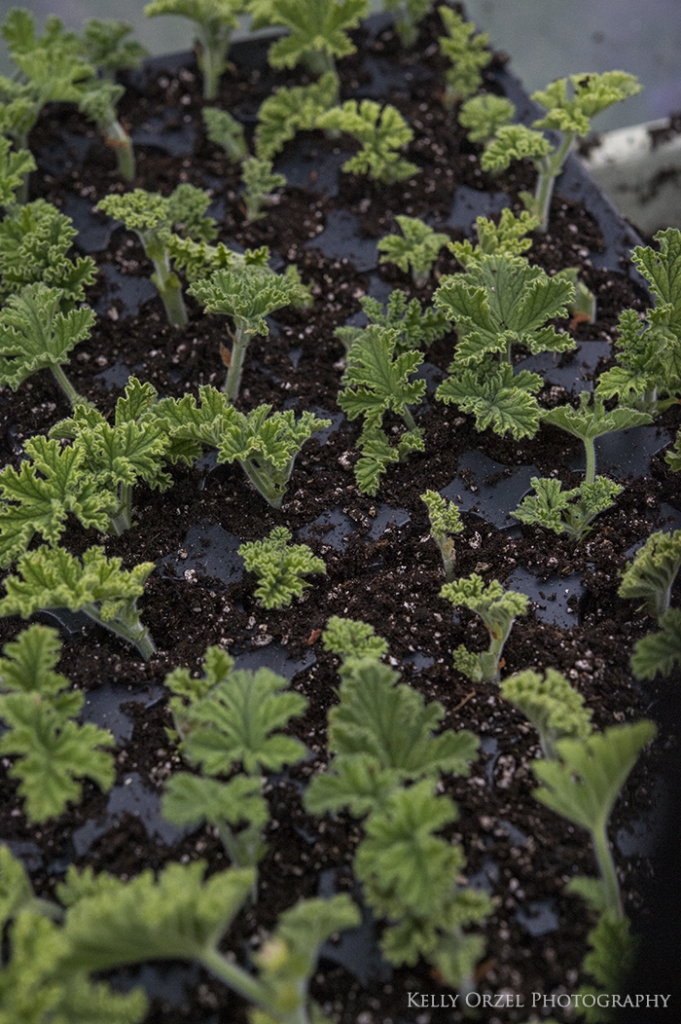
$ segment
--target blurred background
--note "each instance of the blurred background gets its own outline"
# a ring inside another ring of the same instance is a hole
[[[489,34],[492,46],[511,55],[511,67],[530,93],[557,77],[575,73],[620,69],[636,75],[644,86],[642,92],[596,117],[594,126],[600,133],[658,119],[681,111],[681,0],[466,0],[467,16]],[[67,26],[78,28],[87,17],[115,17],[133,24],[136,38],[155,55],[190,48],[192,41],[191,25],[185,18],[168,16],[149,19],[143,14],[145,0],[51,0],[26,0],[22,3],[0,0],[0,21],[13,6],[23,6],[32,11],[41,26],[48,13],[57,14]],[[659,205],[658,188],[651,198],[650,175],[660,180],[681,163],[681,150],[656,152],[652,167],[647,136],[627,134],[612,139],[604,154],[594,154],[592,172],[630,218],[637,206]],[[663,207],[681,208],[681,186],[672,185],[671,199],[663,201]],[[0,39],[0,74],[11,74],[11,67]],[[642,229],[654,231],[656,219],[667,215],[654,213]],[[372,0],[372,10],[382,10],[382,0]],[[618,168],[631,164],[624,177]],[[238,35],[248,31],[246,22]],[[636,185],[642,174],[646,181]]]

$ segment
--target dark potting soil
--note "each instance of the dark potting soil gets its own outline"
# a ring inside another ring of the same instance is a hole
[[[269,851],[260,867],[257,905],[241,914],[226,940],[242,963],[284,910],[301,898],[345,890],[362,902],[350,868],[362,826],[344,814],[314,818],[303,811],[305,781],[327,764],[326,715],[337,699],[338,660],[322,649],[320,634],[331,614],[369,621],[388,641],[391,661],[413,687],[444,706],[443,728],[468,728],[482,739],[469,779],[446,777],[442,788],[459,806],[459,819],[445,834],[466,850],[469,881],[493,894],[496,908],[484,927],[486,951],[475,978],[480,994],[512,993],[517,1008],[483,1010],[484,1022],[523,1022],[530,1015],[533,993],[576,992],[592,917],[565,886],[572,875],[597,872],[588,837],[534,800],[531,762],[539,753],[536,733],[491,684],[472,684],[452,667],[452,650],[462,642],[477,650],[487,645],[481,620],[439,598],[443,572],[420,495],[430,487],[459,503],[466,528],[457,540],[457,570],[462,577],[474,571],[531,595],[531,612],[517,620],[504,652],[504,673],[553,666],[565,673],[592,709],[596,728],[654,716],[661,736],[631,774],[610,826],[626,907],[637,929],[645,929],[654,844],[665,796],[660,764],[674,739],[668,719],[673,680],[641,688],[628,668],[633,643],[654,625],[616,592],[624,562],[653,530],[681,525],[678,481],[660,455],[681,425],[680,409],[672,407],[654,426],[629,432],[600,447],[601,469],[627,485],[612,510],[597,519],[592,534],[578,547],[540,529],[521,528],[509,516],[534,476],[557,471],[566,485],[581,480],[582,445],[546,426],[529,442],[476,433],[472,421],[431,397],[452,358],[453,332],[426,352],[429,398],[415,412],[427,449],[387,472],[375,500],[360,494],[353,479],[358,430],[337,408],[344,350],[332,331],[358,314],[365,293],[384,298],[396,286],[428,303],[439,277],[459,269],[452,255],[440,254],[432,283],[416,292],[407,274],[377,261],[376,239],[394,230],[396,213],[421,217],[456,240],[471,236],[474,216],[521,209],[517,191],[534,187],[529,163],[495,178],[480,170],[479,150],[459,132],[455,113],[443,110],[443,63],[437,51],[438,18],[425,21],[416,51],[403,52],[385,18],[357,32],[358,54],[339,63],[343,98],[377,96],[398,106],[416,133],[406,155],[421,167],[413,179],[388,187],[338,171],[354,143],[309,132],[290,143],[278,161],[290,183],[260,222],[245,223],[239,173],[203,133],[201,85],[192,57],[158,60],[128,78],[121,114],[137,143],[138,187],[167,194],[182,181],[210,190],[223,241],[242,248],[270,245],[276,268],[293,261],[315,296],[311,310],[284,310],[271,319],[270,337],[251,342],[239,405],[245,412],[261,403],[327,415],[333,426],[300,454],[282,509],[274,512],[248,485],[239,467],[217,467],[209,455],[197,467],[173,469],[173,487],[163,494],[137,487],[133,528],[120,538],[96,536],[70,522],[63,543],[75,554],[98,542],[129,567],[142,560],[157,562],[140,605],[160,652],[145,664],[122,641],[77,617],[63,617],[61,672],[87,694],[85,716],[117,731],[117,781],[109,796],[86,782],[82,803],[46,826],[29,826],[14,782],[3,775],[0,832],[30,869],[38,894],[49,896],[71,862],[127,877],[174,860],[206,859],[211,873],[228,866],[221,844],[208,827],[183,833],[164,822],[158,809],[164,781],[182,762],[164,732],[171,724],[162,681],[178,665],[198,670],[207,646],[220,643],[245,667],[274,666],[310,704],[292,729],[309,750],[309,760],[269,780]],[[43,196],[75,218],[79,248],[94,255],[100,271],[87,299],[100,314],[90,340],[77,347],[69,373],[76,388],[108,414],[132,373],[173,397],[224,381],[219,349],[226,339],[224,318],[207,315],[189,298],[190,324],[181,332],[169,326],[149,278],[152,269],[135,237],[93,209],[108,192],[123,191],[112,153],[72,107],[48,107],[30,140],[42,167],[31,179],[31,198]],[[621,308],[645,309],[649,298],[625,254],[636,238],[571,164],[555,193],[548,233],[535,236],[528,258],[550,272],[573,265],[598,299],[597,323],[562,322],[578,343],[577,352],[544,363],[544,405],[566,402],[607,366]],[[325,947],[311,990],[328,1015],[344,1024],[453,1022],[462,1019],[459,1010],[410,1010],[408,993],[448,993],[427,964],[390,970],[375,946],[380,929],[367,913],[361,930]],[[122,988],[142,979],[153,999],[148,1024],[245,1022],[246,1006],[197,968],[158,965],[114,975]],[[263,536],[283,524],[325,560],[328,571],[285,611],[265,611],[254,597],[254,576],[243,571],[237,545]],[[46,372],[0,397],[2,460],[18,465],[25,438],[48,430],[71,410]],[[264,43],[235,47],[235,70],[222,78],[219,102],[252,131],[259,103],[278,85],[307,82],[302,71],[284,76],[267,68]],[[527,105],[498,56],[485,83]],[[0,621],[3,644],[25,627],[17,618]]]

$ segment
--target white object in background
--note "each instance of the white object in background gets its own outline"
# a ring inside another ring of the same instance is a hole
[[[672,226],[681,229],[681,134],[672,130],[670,118],[665,118],[601,134],[599,144],[590,150],[583,162],[594,180],[616,205],[623,216],[642,232],[652,234],[659,229]]]

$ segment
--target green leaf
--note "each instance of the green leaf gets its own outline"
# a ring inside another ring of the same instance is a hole
[[[311,573],[326,573],[326,567],[322,559],[315,556],[307,545],[289,545],[292,536],[289,530],[284,527],[275,527],[268,536],[262,540],[242,544],[237,551],[243,559],[247,570],[255,572],[261,578],[255,592],[260,599],[264,608],[281,608],[290,605],[294,597],[300,597],[306,587],[311,585],[302,578]]]
[[[318,815],[328,812],[335,813],[347,807],[354,817],[361,818],[383,806],[389,794],[395,791],[401,780],[400,773],[390,768],[382,768],[376,759],[369,755],[358,754],[351,757],[337,757],[328,771],[313,777],[305,792],[305,806],[309,813]]]
[[[307,705],[306,699],[293,692],[280,692],[288,686],[287,680],[264,668],[254,673],[240,670],[232,671],[227,678],[213,687],[208,695],[190,706],[187,712],[191,726],[182,748],[184,754],[193,763],[202,765],[204,772],[210,775],[227,774],[240,762],[247,773],[255,773],[263,770],[280,771],[284,764],[297,762],[304,756],[304,747],[299,741],[276,731],[285,727],[293,716],[302,715]]]
[[[675,579],[681,565],[681,529],[668,534],[658,530],[650,535],[643,547],[638,550],[632,563],[625,569],[618,592],[619,597],[631,599],[643,599],[642,607],[653,617],[660,618],[669,607],[671,590]]]
[[[499,681],[499,664],[504,646],[517,616],[526,614],[529,598],[524,594],[513,591],[504,591],[502,586],[496,579],[487,585],[478,574],[474,573],[467,577],[445,584],[439,594],[455,604],[466,607],[480,616],[488,630],[490,637],[489,650],[483,654],[474,656],[476,661],[472,661],[470,653],[461,648],[456,652],[455,663],[459,670],[488,681]]]
[[[502,365],[498,372],[480,373],[472,369],[456,370],[437,390],[436,397],[447,404],[454,403],[465,413],[472,413],[475,417],[477,431],[482,431],[490,427],[500,436],[509,431],[515,439],[536,434],[539,426],[539,407],[536,400],[529,391],[539,389],[534,375],[527,373],[527,378],[514,374],[511,367]]]
[[[343,165],[343,171],[360,174],[365,173],[371,178],[389,185],[409,177],[419,171],[418,166],[400,157],[399,148],[411,142],[414,133],[396,107],[388,104],[381,109],[380,104],[364,98],[359,104],[356,100],[348,100],[340,107],[335,107],[318,119],[318,127],[329,130],[345,132],[356,137],[362,145],[361,150]]]
[[[510,122],[515,113],[515,107],[507,98],[486,93],[468,98],[462,105],[459,114],[459,124],[468,130],[468,139],[472,142],[486,143],[491,140],[499,129]]]
[[[380,426],[385,413],[390,410],[405,418],[408,411],[407,406],[421,401],[427,384],[422,380],[409,382],[410,377],[423,362],[421,353],[411,351],[396,355],[398,332],[376,325],[368,325],[355,342],[348,356],[346,369],[343,379],[344,388],[338,396],[338,403],[352,421],[364,414],[367,427]]]
[[[583,962],[583,969],[595,979],[596,986],[581,986],[579,992],[581,996],[590,995],[595,998],[591,1006],[587,1006],[585,1017],[586,1024],[598,1024],[610,1018],[610,1014],[599,1007],[597,997],[602,994],[612,994],[621,990],[634,965],[638,943],[630,930],[630,923],[626,917],[618,918],[611,912],[605,911],[601,915],[595,928],[590,931],[588,938],[590,948]]]
[[[585,708],[583,698],[557,669],[548,668],[543,679],[539,674],[529,669],[508,678],[501,683],[501,691],[504,698],[517,707],[530,721],[539,733],[544,757],[551,760],[557,757],[556,743],[565,738],[585,740],[591,733],[591,711]]]
[[[184,772],[176,772],[167,782],[162,801],[162,815],[169,821],[179,826],[196,826],[205,821],[214,826],[220,826],[224,821],[234,826],[244,822],[260,828],[269,820],[269,809],[261,794],[261,779],[240,775],[226,782],[194,775]]]
[[[212,142],[222,147],[231,163],[240,163],[248,154],[248,147],[244,137],[244,127],[229,112],[216,107],[203,106],[202,112],[207,138]]]
[[[556,747],[560,761],[536,761],[532,767],[541,785],[534,793],[535,797],[547,806],[573,823],[593,832],[605,827],[615,801],[637,759],[642,747],[654,737],[656,730],[653,723],[645,720],[632,724],[611,727],[602,733],[593,733],[584,740],[566,739],[557,742]]]
[[[563,491],[561,482],[554,478],[532,478],[531,483],[535,493],[524,498],[518,507],[511,515],[526,524],[539,525],[558,534],[566,533],[571,540],[578,544],[591,530],[591,524],[597,515],[613,506],[616,498],[623,489],[622,485],[598,475],[592,483],[583,482],[579,487]]]
[[[379,263],[392,262],[405,272],[411,271],[416,287],[426,284],[433,265],[441,248],[449,243],[449,235],[436,232],[420,219],[399,215],[395,218],[404,235],[391,235],[383,237],[378,243],[378,250],[381,254]]]
[[[341,656],[344,660],[350,657],[370,657],[381,658],[388,652],[388,645],[384,638],[376,635],[374,627],[367,623],[337,616],[332,616],[328,621],[322,637],[324,651],[330,651]]]
[[[133,26],[119,20],[109,19],[87,18],[83,23],[82,43],[84,55],[89,62],[109,76],[113,75],[116,71],[137,68],[149,54],[148,50],[135,40],[126,38],[133,30]]]
[[[54,697],[70,685],[68,678],[53,671],[60,657],[61,651],[61,644],[57,630],[45,626],[33,625],[24,630],[14,642],[7,643],[3,649],[4,658],[0,660],[0,692],[13,692],[36,695],[38,697]],[[82,695],[78,695],[82,704]]]
[[[428,344],[444,336],[449,329],[446,318],[438,311],[429,306],[424,309],[416,297],[408,302],[406,294],[401,289],[394,289],[390,294],[385,309],[379,301],[369,296],[360,297],[360,304],[370,323],[399,332],[395,348],[398,353],[407,350],[419,349],[423,343]],[[334,335],[340,338],[348,353],[356,340],[362,337],[365,327],[345,327],[336,328]]]
[[[666,676],[671,674],[676,664],[681,665],[681,609],[670,608],[659,619],[660,630],[644,637],[636,643],[631,660],[632,671],[638,680],[651,680],[659,673]]]
[[[31,171],[35,170],[37,166],[31,153],[27,149],[12,150],[9,140],[0,135],[0,206],[5,207],[10,206],[16,202],[15,191],[20,187]],[[2,128],[2,118],[0,114],[0,131]]]
[[[28,874],[21,860],[13,856],[9,846],[0,843],[0,926],[3,930],[8,922],[15,919],[20,911],[34,900],[33,888]],[[2,984],[0,980],[0,993],[2,990]]]
[[[580,404],[578,410],[568,406],[558,406],[552,409],[542,411],[542,421],[558,427],[583,441],[587,438],[591,440],[609,433],[651,423],[653,418],[648,414],[629,408],[616,408],[606,412],[602,397],[597,394],[593,395],[583,391],[580,395]]]
[[[258,122],[255,132],[255,146],[257,156],[262,160],[271,160],[283,147],[286,142],[291,139],[300,131],[313,131],[318,125],[319,119],[336,104],[338,91],[338,79],[335,73],[328,71],[317,81],[305,86],[280,87],[263,101],[258,110]]]
[[[261,334],[266,337],[270,332],[264,318],[282,307],[295,303],[300,297],[300,287],[281,275],[274,275],[259,266],[247,265],[237,270],[218,269],[207,280],[196,280],[188,290],[205,308],[208,312],[228,315],[249,335]]]
[[[437,8],[448,36],[438,39],[441,53],[449,59],[452,65],[446,72],[447,88],[445,98],[445,106],[452,106],[456,101],[467,98],[477,92],[482,83],[482,71],[492,61],[492,54],[488,47],[489,37],[487,33],[475,34],[475,27],[472,22],[466,22],[460,14],[443,5]]]
[[[245,186],[243,194],[246,208],[246,218],[248,223],[261,218],[265,215],[262,207],[273,202],[275,189],[286,187],[286,179],[284,175],[279,173],[273,173],[272,160],[252,156],[245,159],[242,165],[242,180]]]
[[[498,128],[493,138],[487,145],[481,157],[481,166],[483,170],[490,172],[499,172],[507,169],[514,160],[531,159],[536,164],[543,158],[552,153],[552,147],[550,143],[541,133],[521,124],[502,125]]]
[[[348,30],[356,28],[368,12],[369,6],[367,0],[306,0],[305,5],[293,0],[270,0],[270,18],[273,23],[283,25],[290,29],[290,33],[279,39],[270,47],[268,58],[272,67],[293,68],[310,54],[320,52],[331,57],[343,57],[355,52],[355,47],[347,34]]]
[[[536,128],[557,129],[564,132],[571,132],[583,137],[589,132],[591,118],[614,104],[640,92],[642,87],[635,76],[621,71],[611,71],[601,74],[576,74],[554,81],[543,91],[536,91],[531,98],[547,109],[547,114],[533,123]]]
[[[65,969],[93,972],[152,959],[199,959],[208,950],[213,950],[250,893],[254,880],[253,869],[232,869],[214,874],[204,882],[205,862],[196,862],[186,865],[169,863],[156,878],[150,869],[128,882],[120,881],[91,897],[80,899],[69,911],[63,933],[68,947],[62,962]]]
[[[538,226],[537,218],[531,216],[526,210],[516,217],[509,208],[502,210],[498,224],[481,216],[477,218],[475,224],[478,243],[474,248],[467,239],[463,243],[453,242],[449,246],[459,262],[467,269],[483,255],[505,254],[513,256],[520,256],[532,245],[532,240],[526,236]]]

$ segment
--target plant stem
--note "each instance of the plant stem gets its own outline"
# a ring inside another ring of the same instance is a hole
[[[611,910],[618,919],[623,918],[623,913],[618,882],[615,867],[606,833],[605,821],[601,826],[592,831],[592,840],[601,878],[603,882],[605,894],[606,909]]]
[[[76,391],[59,364],[55,364],[50,367],[56,379],[74,410],[77,405],[89,406],[90,404],[87,400]]]
[[[593,438],[587,437],[582,437],[583,442],[586,454],[586,466],[585,483],[594,483],[595,479],[596,461],[595,442]]]
[[[112,528],[116,536],[119,536],[131,527],[131,511],[132,485],[124,483],[119,484],[119,509],[115,516],[111,517]]]
[[[293,469],[293,461],[290,462],[288,473],[281,475],[281,484],[273,482],[266,472],[261,471],[252,459],[239,460],[244,471],[255,488],[273,509],[281,509],[285,489]]]
[[[539,222],[538,230],[545,232],[548,224],[549,210],[555,182],[562,169],[563,164],[571,148],[576,132],[565,132],[563,143],[551,154],[543,159],[538,167],[539,171],[535,194],[535,200]]]
[[[87,603],[82,607],[82,611],[97,623],[135,646],[141,654],[142,658],[146,661],[155,653],[157,649],[147,628],[140,621],[138,617],[136,622],[126,622],[120,615],[105,621],[95,605],[91,603]]]
[[[188,318],[179,281],[176,274],[171,270],[168,254],[164,253],[163,258],[151,257],[156,271],[151,277],[158,290],[161,298],[170,324],[180,329],[184,328],[188,322]]]
[[[122,177],[127,181],[133,181],[135,176],[135,161],[132,140],[119,121],[116,119],[105,126],[105,144],[115,150],[118,170]]]
[[[267,1008],[266,994],[261,983],[237,965],[228,960],[213,948],[209,948],[202,952],[199,959],[202,964],[208,971],[246,999],[258,1006]]]
[[[246,329],[246,323],[240,318],[234,317],[236,329],[234,336],[229,366],[226,379],[222,389],[231,405],[233,404],[238,396],[248,343],[250,339]]]
[[[403,419],[409,430],[416,430],[417,426],[414,418],[410,410],[405,406],[402,412]]]

